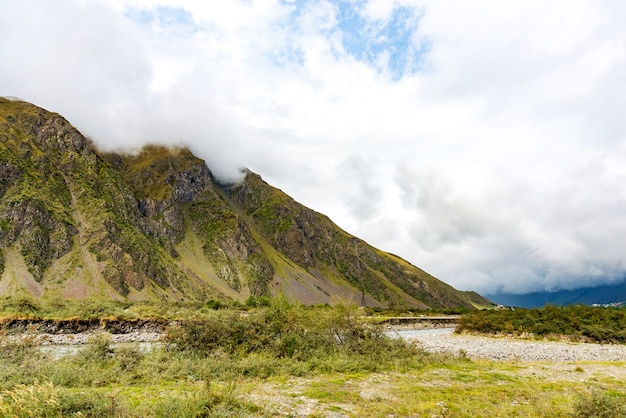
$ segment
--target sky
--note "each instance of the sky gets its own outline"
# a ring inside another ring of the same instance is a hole
[[[619,0],[522,0],[500,1],[369,0],[325,1],[287,0],[154,1],[140,0],[0,0],[0,95],[20,98],[61,114],[104,150],[135,150],[147,143],[189,146],[222,181],[239,181],[242,167],[248,168],[308,207],[325,214],[344,229],[379,248],[398,255],[457,288],[489,294],[568,289],[620,281],[626,274],[626,2]]]

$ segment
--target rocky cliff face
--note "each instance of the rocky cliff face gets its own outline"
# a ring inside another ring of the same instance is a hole
[[[337,227],[329,218],[299,204],[282,192],[270,186],[254,173],[249,173],[244,181],[226,188],[226,193],[234,204],[249,217],[256,230],[276,249],[311,272],[318,272],[323,275],[336,277],[346,281],[361,292],[388,306],[403,306],[413,304],[421,307],[436,306],[443,302],[447,306],[471,306],[465,294],[459,292],[425,272],[401,259],[380,251]]]
[[[187,150],[148,146],[136,155],[101,153],[62,117],[26,103],[0,98],[0,295],[12,295],[27,292],[39,297],[99,297],[119,299],[202,300],[209,298],[235,298],[282,293],[306,303],[328,303],[339,297],[374,306],[441,307],[473,306],[470,298],[401,259],[378,250],[337,227],[326,217],[303,206],[250,171],[240,184],[218,185],[204,162]]]

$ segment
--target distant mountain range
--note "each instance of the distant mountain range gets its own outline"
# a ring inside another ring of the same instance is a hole
[[[538,292],[523,294],[496,294],[484,295],[489,299],[496,303],[508,306],[529,307],[540,307],[547,304],[556,305],[581,304],[588,305],[598,304],[602,305],[617,304],[626,302],[626,280],[613,284],[582,288],[574,290],[565,290],[550,292]]]
[[[203,161],[186,149],[147,146],[134,155],[101,152],[61,116],[25,102],[0,98],[0,296],[30,295],[40,298],[96,298],[120,300],[195,301],[218,299],[244,300],[250,296],[282,294],[306,304],[332,303],[341,299],[373,307],[440,308],[485,306],[491,303],[476,293],[459,291],[398,257],[375,248],[339,228],[327,217],[301,205],[281,191],[264,182],[259,175],[248,171],[238,184],[220,184]]]

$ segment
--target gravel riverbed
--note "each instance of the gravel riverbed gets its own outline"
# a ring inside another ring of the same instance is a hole
[[[419,330],[406,330],[390,331],[390,335],[394,334],[399,337],[417,341],[426,350],[430,352],[450,353],[458,355],[463,353],[471,358],[481,358],[504,361],[509,360],[559,362],[590,361],[626,361],[626,345],[564,342],[554,341],[543,341],[505,337],[494,337],[464,334],[454,334],[452,328],[445,329]],[[79,345],[86,344],[98,332],[85,332],[72,334],[38,333],[21,333],[4,336],[5,342],[16,342],[27,338],[37,345],[46,346]],[[143,343],[154,343],[159,341],[163,334],[159,332],[135,331],[130,333],[110,334],[111,342],[116,344],[136,342]]]
[[[429,352],[443,352],[457,354],[463,353],[471,358],[483,358],[497,360],[544,361],[551,362],[600,361],[626,361],[626,345],[611,344],[578,343],[568,342],[531,340],[506,337],[492,337],[462,334],[449,333],[426,334],[410,338],[417,341]]]
[[[102,331],[91,331],[87,332],[65,334],[45,333],[21,333],[8,335],[3,338],[10,343],[15,343],[28,340],[33,344],[42,346],[63,345],[81,345],[89,343],[92,339]],[[116,334],[109,334],[112,343],[116,344],[138,342],[156,342],[160,340],[163,334],[158,332],[133,331],[135,332]]]

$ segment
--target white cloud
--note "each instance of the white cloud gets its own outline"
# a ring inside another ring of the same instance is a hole
[[[622,115],[626,102],[626,36],[624,3],[608,0],[475,2],[426,0],[310,2],[268,0],[205,2],[186,0],[116,0],[92,2],[67,0],[53,1],[2,2],[0,24],[0,94],[20,97],[60,113],[104,147],[137,146],[145,142],[186,143],[220,176],[233,179],[245,165],[307,205],[325,213],[349,231],[424,268],[445,281],[463,289],[525,291],[547,288],[570,288],[589,282],[608,282],[623,276],[626,197],[626,129]]]

